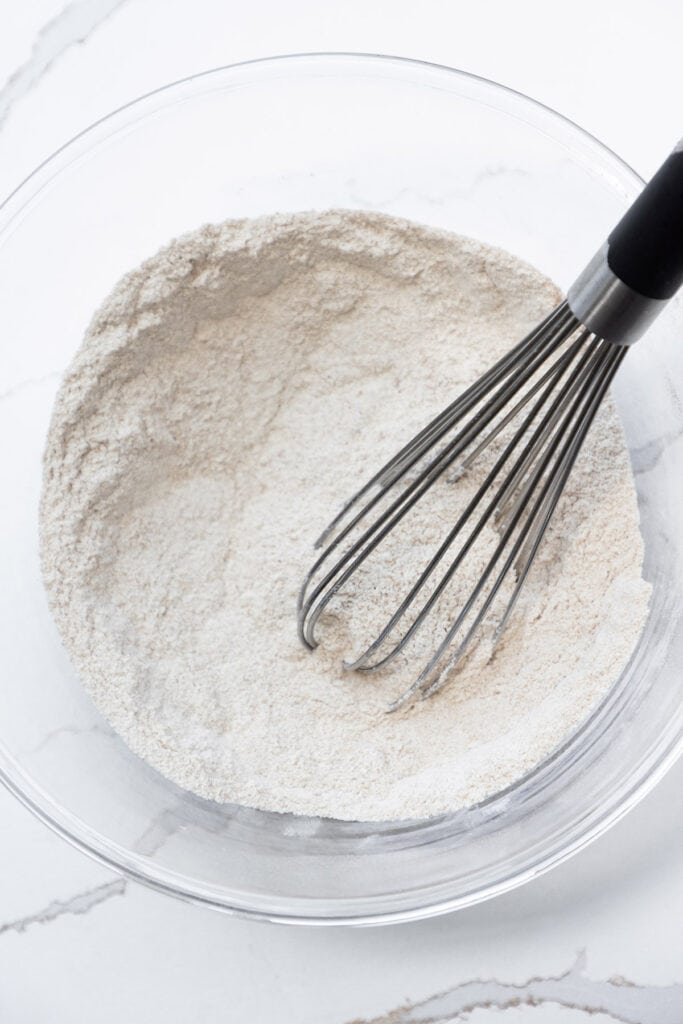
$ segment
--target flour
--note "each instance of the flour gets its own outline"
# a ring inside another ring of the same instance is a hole
[[[322,646],[311,655],[296,636],[296,594],[318,534],[345,499],[390,455],[554,306],[559,295],[549,281],[511,256],[470,240],[376,214],[332,211],[224,223],[180,238],[123,280],[96,315],[60,389],[49,435],[41,513],[42,562],[51,607],[74,664],[93,700],[132,749],[177,784],[210,798],[272,810],[366,820],[427,816],[471,804],[512,783],[566,739],[619,676],[635,645],[647,613],[649,587],[641,578],[642,549],[635,496],[624,442],[610,401],[601,409],[516,615],[493,662],[477,652],[437,697],[388,716],[384,708],[414,678],[420,659],[372,677],[344,672],[340,659],[356,652],[365,610],[355,614],[353,586],[321,623]],[[428,550],[452,522],[452,484],[433,498],[442,505],[421,516],[410,557]],[[372,606],[390,614],[396,603],[396,574],[409,579],[413,562],[393,556],[371,582]],[[440,625],[425,625],[421,641],[429,651]]]

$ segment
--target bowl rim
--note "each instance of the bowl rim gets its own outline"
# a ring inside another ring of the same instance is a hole
[[[419,907],[319,916],[313,913],[262,909],[247,905],[228,893],[224,899],[210,894],[171,872],[151,872],[133,861],[126,850],[110,842],[79,820],[72,823],[56,819],[41,802],[41,793],[21,771],[11,773],[0,763],[0,782],[44,823],[73,846],[105,866],[152,889],[184,900],[248,918],[300,925],[376,925],[429,918],[479,903],[511,890],[537,877],[568,859],[604,833],[638,803],[670,769],[683,751],[682,735],[666,745],[649,771],[636,781],[617,804],[605,810],[597,820],[583,826],[563,847],[538,856],[534,863],[480,889],[449,898],[440,898]],[[313,51],[272,55],[218,66],[180,78],[137,96],[92,122],[48,155],[0,203],[0,212],[9,213],[16,200],[22,197],[27,187],[39,183],[45,172],[57,165],[55,173],[61,172],[60,158],[76,149],[78,143],[134,108],[138,108],[146,102],[194,82],[241,69],[332,61],[342,66],[357,62],[372,67],[393,65],[403,69],[441,73],[501,95],[569,130],[575,138],[613,164],[635,189],[643,186],[644,180],[611,149],[590,133],[551,107],[519,91],[482,76],[443,64],[396,55],[349,51]],[[340,906],[349,900],[345,898],[337,901]]]

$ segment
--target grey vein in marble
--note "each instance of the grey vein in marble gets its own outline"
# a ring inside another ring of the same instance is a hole
[[[683,435],[683,428],[679,427],[664,434],[659,437],[631,450],[631,456],[634,469],[634,475],[640,475],[651,471],[657,467],[666,450],[678,441]]]
[[[613,977],[602,980],[592,979],[585,974],[586,956],[583,951],[568,970],[558,975],[533,977],[520,984],[503,982],[495,979],[472,979],[418,1003],[407,1004],[371,1021],[356,1020],[351,1024],[453,1024],[467,1020],[474,1011],[482,1009],[504,1010],[545,1005],[553,1005],[585,1014],[587,1018],[599,1014],[619,1024],[679,1024],[683,1018],[683,983],[667,986],[641,986],[622,977]]]
[[[36,37],[28,60],[16,69],[0,90],[0,128],[18,101],[23,98],[62,55],[73,46],[87,41],[95,29],[124,4],[127,0],[74,0],[40,29]]]
[[[177,812],[173,807],[162,811],[151,820],[147,828],[134,844],[135,851],[148,857],[154,856],[163,846],[181,827],[183,823]]]
[[[151,819],[148,826],[135,842],[133,848],[137,852],[148,857],[155,856],[169,840],[176,836],[179,831],[191,828],[210,835],[219,836],[232,827],[243,812],[252,813],[249,809],[230,804],[214,805],[192,794],[184,793],[177,803],[161,811]],[[220,817],[216,815],[216,807],[220,807]]]
[[[41,740],[33,747],[28,751],[32,754],[39,753],[50,743],[61,736],[67,735],[76,736],[83,736],[89,734],[99,734],[108,738],[115,737],[114,731],[104,723],[96,723],[85,726],[73,724],[59,726],[45,734]]]
[[[61,375],[60,371],[55,370],[38,377],[29,378],[18,381],[14,384],[0,393],[0,402],[10,399],[30,388],[58,379]]]
[[[412,186],[402,186],[391,197],[379,202],[361,195],[355,190],[355,179],[350,179],[345,183],[352,201],[362,207],[374,209],[386,209],[393,211],[395,205],[406,199],[415,199],[429,206],[436,207],[446,206],[453,199],[460,199],[472,196],[479,187],[488,181],[506,175],[517,177],[526,178],[530,177],[530,172],[524,168],[518,167],[508,167],[504,165],[495,165],[484,168],[473,176],[471,181],[448,189],[439,195],[430,195]]]
[[[53,901],[43,909],[32,915],[9,922],[0,925],[0,936],[9,932],[22,933],[32,926],[49,923],[65,915],[85,915],[93,908],[115,897],[124,895],[127,885],[126,879],[118,878],[111,881],[77,894],[63,901],[57,900]]]

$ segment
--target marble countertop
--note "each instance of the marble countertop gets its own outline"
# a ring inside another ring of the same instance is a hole
[[[679,1024],[683,1019],[683,766],[682,762],[626,819],[573,860],[521,889],[468,911],[427,922],[376,929],[313,930],[252,923],[177,902],[118,877],[70,847],[0,789],[0,1018],[1,1024],[151,1022],[347,1024],[465,1021],[477,1024],[496,1022]],[[27,0],[6,12],[0,37],[0,194],[5,195],[43,158],[81,128],[122,103],[162,83],[209,67],[267,54],[309,50],[355,50],[401,54],[460,66],[531,94],[581,123],[648,176],[681,133],[680,40],[683,33],[683,8],[676,0],[575,2],[567,16],[539,0],[492,0],[476,5],[443,0],[350,0],[333,6],[310,0],[255,0],[246,6],[231,0],[88,0]]]

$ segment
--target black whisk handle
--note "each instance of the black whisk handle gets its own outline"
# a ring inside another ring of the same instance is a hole
[[[683,140],[680,141],[608,237],[607,262],[613,273],[634,291],[649,299],[664,300],[671,298],[683,283]]]
[[[579,322],[596,335],[616,345],[631,345],[645,333],[683,283],[683,141],[682,139],[607,238],[608,239],[568,290],[567,301],[570,309]]]

